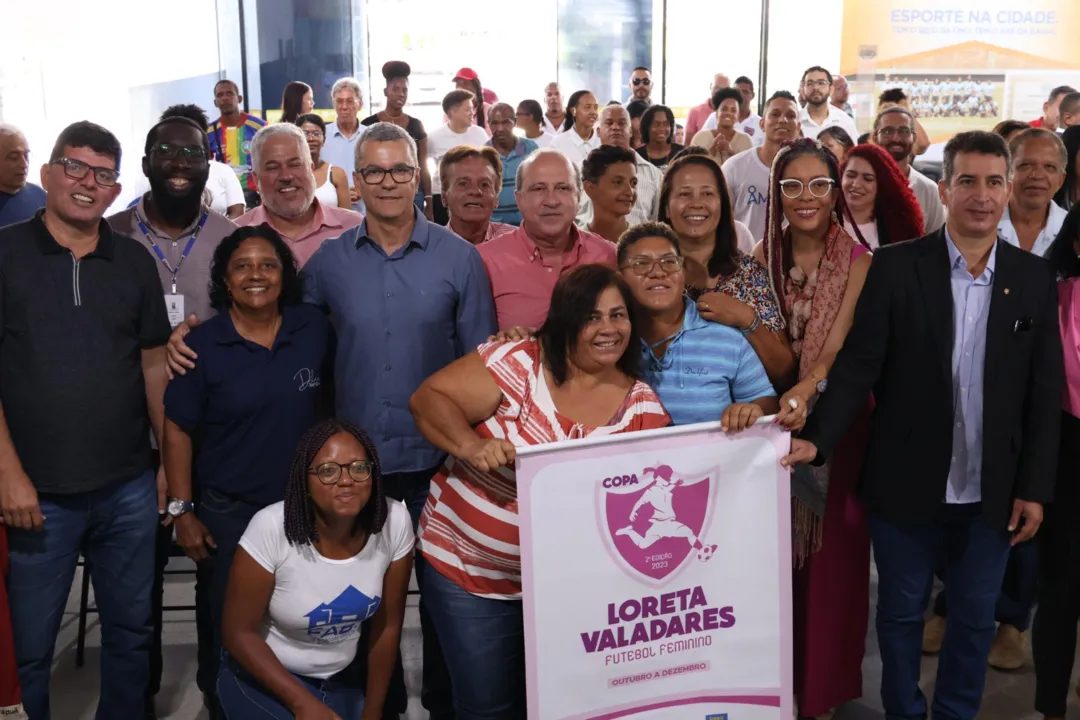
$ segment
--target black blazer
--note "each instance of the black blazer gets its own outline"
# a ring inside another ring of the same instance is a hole
[[[818,462],[829,456],[872,391],[875,399],[869,446],[859,487],[867,508],[889,520],[922,522],[933,518],[944,501],[951,459],[953,420],[952,348],[953,344],[953,306],[947,245],[943,229],[931,235],[879,249],[874,257],[856,307],[854,323],[830,373],[828,384],[801,436],[819,448]],[[1057,313],[1057,290],[1048,262],[999,240],[987,328],[984,376],[982,494],[983,514],[992,528],[1007,528],[1014,498],[1043,503],[1052,500],[1058,452],[1063,380],[1063,357]]]

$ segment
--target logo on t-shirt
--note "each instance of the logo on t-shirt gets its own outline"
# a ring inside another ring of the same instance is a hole
[[[309,619],[308,635],[317,641],[330,643],[343,641],[358,631],[359,624],[373,616],[380,605],[380,597],[371,598],[350,585],[336,598],[329,603],[323,603],[305,615]]]
[[[319,373],[309,368],[301,368],[294,376],[294,380],[297,380],[299,384],[299,391],[303,391],[309,389],[319,388],[321,384]]]
[[[751,206],[759,204],[767,204],[767,195],[759,192],[756,186],[752,185],[747,188],[747,204]]]

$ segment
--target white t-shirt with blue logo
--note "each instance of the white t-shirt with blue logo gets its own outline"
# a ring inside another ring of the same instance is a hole
[[[363,550],[348,560],[325,559],[310,544],[298,548],[287,541],[284,529],[284,502],[278,502],[263,509],[253,517],[240,542],[240,546],[267,571],[275,574],[275,583],[263,629],[266,641],[282,665],[292,673],[315,678],[328,678],[345,668],[353,659],[357,650],[361,623],[375,615],[382,598],[384,577],[390,564],[411,553],[416,542],[409,514],[402,502],[388,500],[388,518],[381,531],[369,538]]]
[[[770,168],[762,162],[755,147],[732,156],[721,166],[734,203],[733,211],[735,219],[748,227],[756,243],[764,237],[766,226],[767,201],[770,178]]]

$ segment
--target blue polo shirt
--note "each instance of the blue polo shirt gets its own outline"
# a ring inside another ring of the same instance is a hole
[[[684,298],[686,309],[682,327],[672,340],[661,358],[656,358],[648,344],[642,341],[642,367],[645,381],[655,390],[676,426],[718,420],[726,408],[733,403],[746,403],[764,397],[777,395],[760,360],[747,339],[735,328],[705,320],[699,314],[695,303],[688,298]]]
[[[330,311],[338,341],[335,363],[336,414],[364,428],[375,442],[384,474],[428,470],[441,462],[444,454],[423,439],[407,406],[411,396],[428,376],[472,351],[497,330],[490,283],[477,249],[448,229],[427,221],[414,207],[415,225],[407,244],[388,256],[368,234],[367,220],[338,238],[326,240],[302,269],[306,301]]]
[[[192,330],[185,341],[199,356],[195,369],[170,381],[165,394],[165,415],[191,436],[197,450],[192,467],[200,487],[211,488],[225,495],[255,505],[265,506],[282,500],[291,465],[301,436],[315,423],[321,384],[329,378],[330,323],[322,312],[307,304],[287,307],[272,350],[240,337],[228,312],[222,312]]]
[[[0,227],[24,222],[32,218],[45,205],[46,195],[45,191],[40,187],[31,183],[26,183],[18,192],[11,194],[0,192]]]
[[[492,220],[517,226],[521,224],[522,219],[515,196],[516,176],[518,167],[527,156],[539,148],[534,141],[527,138],[518,138],[517,144],[509,154],[504,156],[500,153],[503,167],[502,186],[500,191],[498,205],[492,215]],[[486,145],[494,148],[493,141],[489,139]]]

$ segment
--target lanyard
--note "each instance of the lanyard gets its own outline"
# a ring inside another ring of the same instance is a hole
[[[177,293],[177,277],[180,270],[196,241],[199,234],[207,222],[209,215],[204,209],[197,226],[191,235],[183,251],[177,266],[173,268],[164,253],[154,240],[149,229],[143,220],[137,217],[137,224],[151,246],[151,248],[160,261],[164,264],[171,276],[172,295]]]

